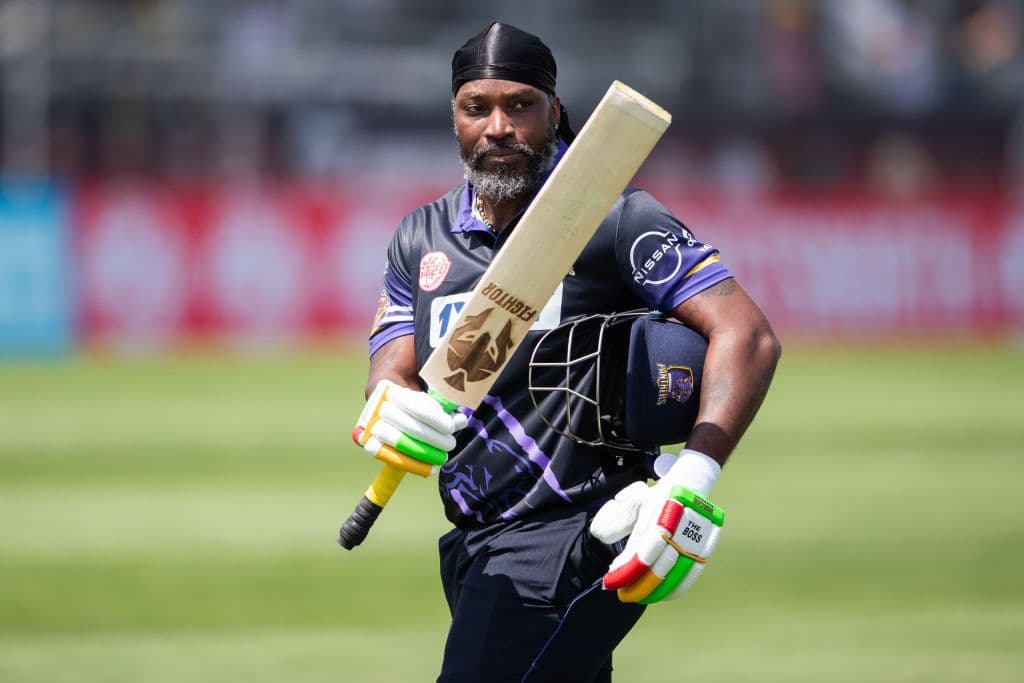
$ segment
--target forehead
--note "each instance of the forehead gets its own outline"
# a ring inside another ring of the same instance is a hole
[[[466,83],[462,85],[456,95],[456,99],[481,98],[496,98],[519,97],[526,95],[531,95],[537,97],[543,97],[545,92],[530,85],[514,81],[494,79],[478,79]]]

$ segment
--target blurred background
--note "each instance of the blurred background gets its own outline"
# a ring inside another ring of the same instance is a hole
[[[0,5],[0,148],[5,181],[1,187],[0,350],[29,352],[94,344],[117,349],[166,348],[201,337],[241,344],[287,344],[314,335],[363,332],[376,304],[383,248],[400,216],[461,180],[450,133],[450,61],[454,48],[498,16],[542,34],[558,58],[560,95],[579,126],[614,78],[630,83],[672,111],[676,121],[640,177],[702,237],[718,246],[779,328],[795,332],[857,335],[942,329],[963,332],[1016,330],[1024,323],[1024,217],[1013,189],[1024,185],[1024,4],[1009,0],[796,0],[645,3],[642,11],[614,2],[426,3],[409,0],[270,2],[4,0]]]
[[[715,492],[732,525],[710,572],[683,602],[653,610],[617,655],[618,680],[673,680],[664,660],[696,609],[715,639],[687,652],[685,674],[724,680],[1017,680],[1024,667],[1024,526],[1015,513],[1024,476],[1024,50],[1024,0],[651,0],[634,6],[609,0],[429,2],[406,0],[0,0],[0,679],[14,681],[433,680],[448,618],[435,577],[434,540],[446,527],[431,483],[407,482],[364,547],[347,554],[332,545],[336,529],[376,470],[346,439],[362,402],[366,333],[375,309],[386,243],[402,215],[461,181],[450,122],[450,60],[455,48],[497,18],[541,35],[559,61],[558,91],[578,129],[613,79],[623,80],[671,110],[675,121],[638,178],[722,256],[769,315],[787,349],[770,397]]]

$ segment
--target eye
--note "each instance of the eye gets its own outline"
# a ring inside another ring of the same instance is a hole
[[[471,102],[463,105],[463,111],[469,115],[475,116],[485,113],[485,107],[477,103]]]
[[[530,100],[521,100],[517,102],[514,105],[517,110],[524,110],[530,108],[534,103]]]

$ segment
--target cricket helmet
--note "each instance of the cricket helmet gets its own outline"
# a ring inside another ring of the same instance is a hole
[[[680,443],[686,440],[696,421],[707,342],[699,333],[658,312],[644,310],[621,313],[587,315],[568,320],[545,333],[534,347],[529,366],[529,393],[535,409],[552,429],[581,444],[632,451],[655,452],[660,445]]]

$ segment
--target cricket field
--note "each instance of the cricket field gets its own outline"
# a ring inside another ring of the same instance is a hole
[[[334,544],[337,530],[378,468],[348,441],[361,405],[365,366],[361,347],[347,347],[334,354],[264,357],[201,355],[125,360],[96,358],[0,364],[0,680],[7,682],[397,682],[433,680],[441,658],[448,617],[436,576],[435,541],[445,527],[434,483],[409,476],[363,546],[349,553]],[[711,496],[727,511],[726,529],[707,573],[682,600],[654,606],[615,655],[616,681],[1017,681],[1024,666],[1024,349],[1002,345],[887,348],[881,344],[866,349],[786,349],[767,403]]]

